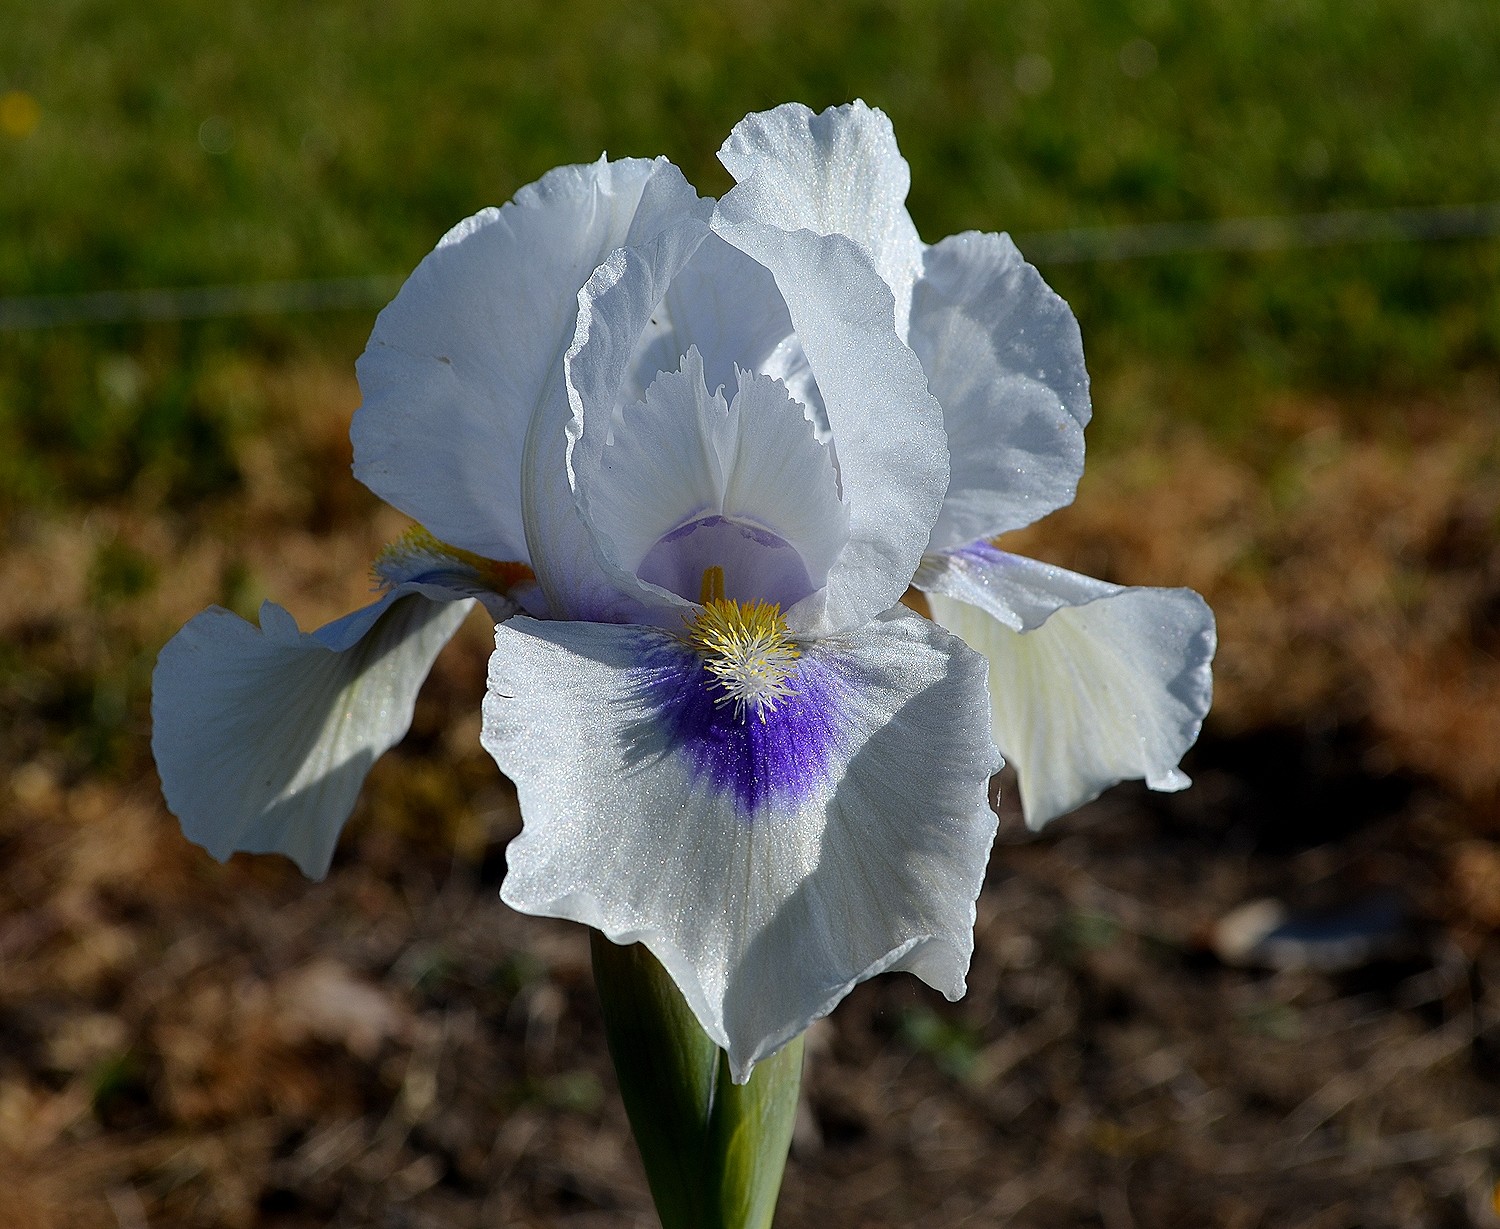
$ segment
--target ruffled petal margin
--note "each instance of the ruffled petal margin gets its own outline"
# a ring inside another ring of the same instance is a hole
[[[357,369],[364,400],[352,423],[356,478],[447,542],[490,558],[530,561],[522,517],[523,455],[533,419],[554,404],[555,463],[560,475],[567,410],[559,363],[575,332],[578,290],[612,250],[626,243],[639,243],[684,217],[706,216],[709,209],[667,159],[607,161],[558,168],[521,190],[504,208],[484,210],[454,227],[425,258],[379,317]]]
[[[1084,428],[1090,417],[1089,388],[1079,327],[1069,307],[1024,260],[1008,236],[971,232],[950,237],[925,251],[922,277],[914,290],[909,343],[920,358],[932,392],[942,406],[952,462],[948,493],[927,549],[944,550],[1025,526],[1072,501],[1084,462]]]
[[[152,679],[153,749],[166,801],[188,837],[222,862],[235,852],[283,852],[313,879],[326,875],[337,839],[373,761],[403,738],[410,724],[416,695],[437,654],[475,603],[429,585],[401,585],[373,604],[313,632],[302,633],[290,613],[268,601],[261,608],[259,629],[223,608],[209,608],[186,624],[161,651]]]
[[[589,454],[603,449],[621,397],[636,387],[634,362],[655,310],[675,277],[708,237],[707,228],[694,214],[681,216],[645,243],[615,249],[594,272],[576,297],[577,325],[558,376],[567,383],[564,399],[550,402],[537,415],[528,434],[524,456],[523,509],[533,564],[554,618],[621,622],[640,617],[641,607],[635,595],[621,589],[604,562],[579,510],[573,485],[576,447]],[[577,357],[591,335],[599,342],[592,358],[579,367]],[[577,376],[590,391],[582,396],[575,386]],[[600,312],[599,295],[606,296],[610,304]]]
[[[771,271],[826,408],[843,499],[850,509],[849,539],[829,573],[818,634],[858,626],[897,602],[907,586],[940,511],[949,473],[941,413],[915,355],[894,335],[890,291],[872,268],[868,254],[846,237],[784,231],[757,222],[728,222],[715,218],[715,235],[704,239],[686,226],[663,234],[651,245],[619,249],[595,273],[579,295],[579,325],[565,362],[572,410],[568,464],[571,476],[595,470],[614,428],[622,395],[631,394],[634,356],[671,282],[697,251],[693,244],[729,242]],[[635,611],[600,608],[570,598],[569,615],[603,622],[640,618]],[[546,587],[556,571],[533,552],[539,578]]]
[[[819,634],[859,626],[896,603],[906,589],[939,514],[949,479],[949,456],[940,407],[931,394],[917,357],[895,336],[890,292],[871,265],[869,254],[845,236],[781,230],[769,224],[714,217],[715,231],[773,271],[825,406],[843,498],[850,510],[849,540],[828,577],[826,611]]]
[[[751,114],[737,124],[719,152],[719,158],[738,183],[721,204],[727,215],[758,220],[787,230],[808,229],[819,235],[842,234],[854,240],[868,252],[894,296],[897,333],[905,339],[913,283],[919,271],[923,246],[905,204],[910,185],[910,167],[900,154],[890,120],[884,113],[859,101],[815,114],[803,104],[784,104],[766,112]]]
[[[704,567],[722,566],[729,598],[769,600],[786,608],[823,584],[848,535],[848,510],[840,501],[830,449],[815,438],[813,427],[782,384],[764,375],[732,370],[730,388],[709,393],[697,348],[687,351],[680,370],[660,374],[640,403],[624,407],[613,425],[613,438],[598,453],[574,450],[575,488],[580,510],[594,535],[603,560],[625,586],[656,585],[684,599],[663,611],[671,627],[680,628],[684,609],[698,600]],[[742,528],[717,537],[711,526],[722,518]]]
[[[1206,602],[1191,589],[1125,588],[1006,553],[980,541],[960,551],[926,558],[914,582],[927,593],[934,617],[988,658],[994,739],[1017,772],[1025,820],[1032,829],[1087,802],[1120,780],[1143,778],[1152,790],[1178,791],[1191,783],[1176,765],[1198,735],[1212,698],[1211,663],[1216,645],[1215,622]]]
[[[908,969],[953,1000],[963,994],[977,898],[995,829],[986,785],[999,760],[987,732],[983,661],[942,629],[903,610],[831,640],[805,644],[793,696],[758,726],[754,715],[739,726],[702,691],[693,654],[678,637],[650,628],[515,619],[497,628],[482,742],[519,789],[525,829],[510,845],[503,899],[523,912],[583,921],[620,943],[643,942],[666,967],[710,1038],[727,1051],[735,1080],[827,1012],[857,983],[886,969]]]

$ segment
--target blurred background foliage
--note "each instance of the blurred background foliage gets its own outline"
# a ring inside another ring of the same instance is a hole
[[[1481,0],[1232,3],[1228,0],[1018,0],[1014,3],[737,0],[716,4],[566,0],[548,4],[461,0],[412,4],[67,0],[44,6],[0,2],[0,293],[12,295],[407,272],[451,224],[561,163],[611,155],[668,155],[706,195],[728,186],[713,152],[743,114],[794,98],[818,108],[859,96],[889,112],[914,173],[910,209],[928,240],[970,227],[1026,235],[1058,228],[1500,201],[1500,22]],[[1041,267],[1079,314],[1101,394],[1100,445],[1184,417],[1234,438],[1254,431],[1255,409],[1275,389],[1336,390],[1341,396],[1445,388],[1500,361],[1500,240],[1381,242],[1263,253],[1192,253]],[[366,312],[79,328],[0,336],[0,507],[119,494],[146,470],[166,498],[194,500],[234,484],[231,436],[265,426],[255,406],[233,395],[225,363],[317,352],[346,363],[361,347],[371,314]]]

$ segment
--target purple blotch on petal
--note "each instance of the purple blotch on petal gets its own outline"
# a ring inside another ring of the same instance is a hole
[[[627,732],[627,742],[636,759],[663,752],[683,756],[695,779],[720,792],[733,791],[741,814],[749,820],[776,806],[796,807],[817,794],[830,780],[832,755],[840,743],[844,725],[837,677],[813,658],[802,656],[790,681],[796,692],[780,700],[762,719],[752,710],[738,718],[733,703],[719,703],[724,694],[698,654],[675,640],[658,644],[635,671],[641,691],[653,710],[652,716]]]
[[[1001,550],[986,539],[979,539],[947,553],[961,560],[992,567],[1002,565],[1014,558],[1010,553]]]

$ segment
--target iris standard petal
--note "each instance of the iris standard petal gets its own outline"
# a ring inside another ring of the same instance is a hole
[[[722,568],[728,598],[771,601],[786,609],[821,588],[847,537],[848,511],[840,502],[829,448],[818,441],[802,409],[779,382],[753,373],[732,370],[730,390],[709,393],[697,349],[690,349],[679,370],[660,374],[641,403],[625,408],[603,450],[574,450],[575,486],[581,510],[609,564],[624,579],[653,584],[683,599],[682,607],[699,601],[704,570]]]
[[[910,167],[900,154],[889,118],[882,112],[858,101],[815,114],[802,104],[785,104],[767,112],[752,114],[737,124],[719,152],[719,158],[738,183],[720,204],[726,215],[757,220],[790,230],[807,229],[819,234],[844,234],[865,248],[894,295],[897,333],[904,338],[913,283],[919,272],[923,246],[904,203],[910,186]]]
[[[573,419],[569,428],[571,473],[594,466],[631,391],[638,348],[676,275],[691,262],[699,244],[727,240],[771,272],[822,400],[831,432],[842,497],[850,509],[850,538],[829,576],[821,632],[859,625],[896,602],[904,591],[937,518],[947,480],[947,455],[940,410],[928,391],[918,359],[894,334],[890,291],[871,266],[869,257],[848,238],[786,231],[752,222],[732,223],[714,219],[718,238],[695,236],[685,227],[666,232],[651,244],[617,250],[580,291],[578,328],[565,362]],[[569,614],[604,621],[629,621],[637,612],[591,599],[601,610],[573,598]],[[557,568],[537,560],[536,549],[563,551],[539,532],[533,538],[533,560],[544,588]],[[528,533],[552,505],[550,499],[534,519],[528,507]],[[553,471],[541,462],[534,468],[540,483]]]
[[[503,899],[524,912],[582,920],[618,942],[643,941],[666,966],[710,1038],[727,1050],[736,1081],[747,1079],[752,1066],[828,1011],[859,981],[890,967],[910,970],[952,999],[962,994],[971,949],[975,902],[995,828],[986,784],[998,761],[987,731],[983,662],[952,636],[902,611],[828,642],[803,642],[789,693],[761,717],[716,700],[710,671],[685,639],[655,629],[515,619],[497,629],[482,741],[519,789],[525,827],[509,848]]]
[[[650,310],[617,397],[622,404],[640,401],[658,373],[676,371],[684,355],[694,348],[700,355],[709,392],[728,387],[732,396],[736,370],[764,371],[781,378],[793,370],[805,380],[796,390],[800,401],[816,400],[815,389],[805,378],[806,366],[800,355],[788,310],[769,270],[711,233],[703,238],[680,269],[672,272],[665,291]]]
[[[947,238],[924,252],[922,276],[914,288],[909,338],[942,409],[951,458],[949,489],[928,550],[944,550],[1024,526],[1071,502],[1084,465],[1083,429],[1090,417],[1089,389],[1079,328],[1071,311],[1023,258],[1007,236],[972,232]]]
[[[893,332],[890,291],[875,272],[865,251],[843,236],[784,231],[755,222],[730,222],[716,215],[715,230],[772,270],[825,404],[843,498],[850,510],[850,538],[828,578],[826,631],[858,625],[895,604],[905,591],[938,516],[948,481],[948,452],[940,411],[915,355]]]
[[[325,876],[340,832],[373,761],[402,738],[410,724],[416,694],[438,653],[473,605],[472,600],[433,600],[447,595],[431,586],[409,585],[394,589],[377,602],[316,631],[302,634],[290,614],[269,601],[262,606],[259,629],[223,608],[212,608],[195,617],[161,650],[152,680],[153,748],[165,798],[187,836],[222,861],[237,851],[286,853],[312,878]]]
[[[942,556],[928,556],[914,583],[927,592],[934,617],[987,657],[995,741],[1016,770],[1026,823],[1034,828],[1085,803],[1119,780],[1143,778],[1152,790],[1179,790],[1190,783],[1176,765],[1197,737],[1212,695],[1211,663],[1217,642],[1212,612],[1192,590],[1120,587],[1006,553],[982,542]]]
[[[574,333],[578,290],[611,250],[627,242],[643,242],[683,215],[705,215],[709,208],[667,160],[601,161],[592,165],[560,167],[522,190],[504,208],[484,210],[455,227],[422,262],[378,320],[357,369],[364,400],[352,423],[356,476],[382,498],[418,520],[447,542],[494,559],[529,560],[521,509],[523,447],[532,418],[552,399],[566,407],[559,362]],[[566,414],[557,421],[559,465]]]
[[[577,324],[565,360],[558,366],[558,378],[566,393],[547,402],[532,420],[523,457],[522,507],[533,566],[554,618],[625,622],[641,616],[639,598],[620,587],[598,560],[596,545],[582,519],[573,490],[573,451],[579,435],[578,400],[568,369],[584,337],[593,329],[609,335],[609,391],[594,406],[599,444],[607,437],[635,354],[652,314],[676,274],[687,264],[709,233],[696,215],[682,215],[645,244],[616,249],[594,272],[576,298]],[[600,318],[595,308],[594,289],[602,285],[620,287],[613,311]]]

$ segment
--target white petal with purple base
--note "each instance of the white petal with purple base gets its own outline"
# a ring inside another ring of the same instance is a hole
[[[804,643],[793,692],[761,721],[717,701],[701,662],[684,641],[656,629],[515,619],[497,629],[482,741],[519,789],[525,829],[509,848],[503,899],[524,912],[571,918],[600,929],[617,942],[643,941],[665,965],[709,1036],[727,1050],[735,1079],[832,1008],[857,982],[888,968],[908,969],[952,999],[961,995],[972,946],[974,907],[995,827],[986,784],[998,761],[987,732],[983,661],[938,627],[903,612],[824,642]]]
[[[1153,790],[1179,790],[1190,783],[1176,765],[1196,738],[1212,698],[1211,663],[1216,644],[1214,619],[1203,599],[1189,589],[1124,588],[1013,555],[979,541],[959,551],[927,557],[914,582],[928,594],[934,617],[987,657],[995,741],[1016,770],[1027,824],[1034,828],[1085,803],[1117,781],[1142,777]]]

